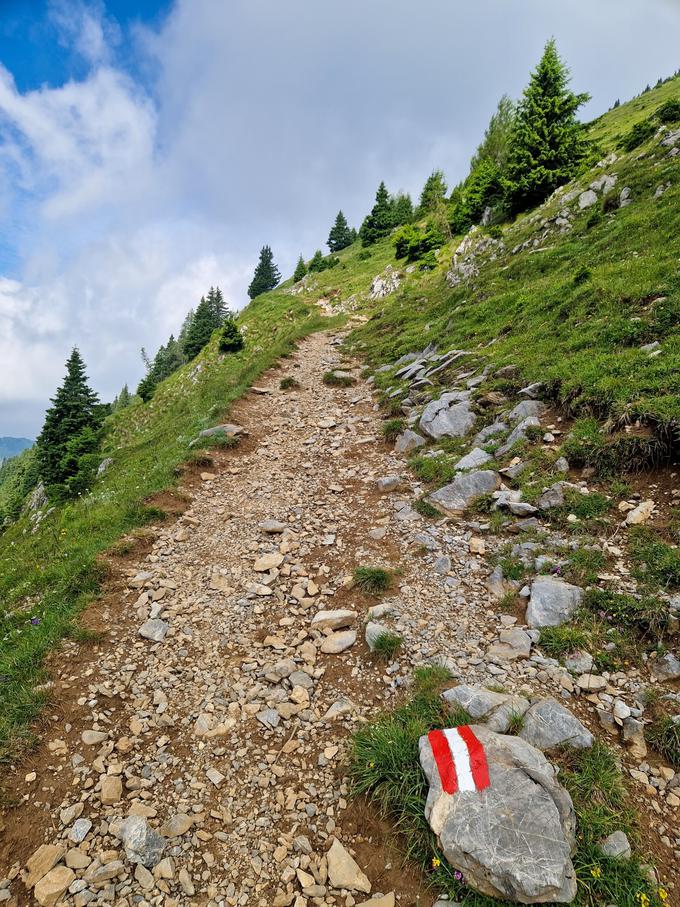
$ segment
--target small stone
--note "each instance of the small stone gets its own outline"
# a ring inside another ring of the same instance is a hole
[[[623,831],[616,831],[605,838],[600,844],[600,850],[606,857],[628,860],[632,856],[632,849],[627,837]]]
[[[163,641],[169,629],[169,624],[158,618],[147,620],[139,629],[139,635],[148,640],[155,642],[159,642]]]
[[[356,643],[356,632],[352,630],[335,632],[325,638],[321,646],[321,652],[325,654],[339,654],[345,651]]]
[[[371,883],[353,858],[341,843],[335,838],[327,854],[329,881],[333,888],[367,893],[371,892]]]
[[[119,802],[122,798],[122,778],[115,776],[107,776],[102,783],[100,795],[100,800],[103,805],[113,805]]]
[[[78,818],[69,831],[68,838],[72,843],[77,844],[81,843],[87,836],[92,827],[92,822],[86,818]]]
[[[99,744],[103,742],[108,738],[108,734],[104,732],[92,730],[87,730],[81,733],[81,739],[84,744],[88,746],[91,746]]]
[[[578,677],[577,684],[582,690],[590,692],[598,692],[605,689],[607,685],[607,681],[599,675],[588,673],[584,673]]]

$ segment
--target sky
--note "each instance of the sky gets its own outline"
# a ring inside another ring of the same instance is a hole
[[[141,346],[153,354],[211,285],[220,285],[234,310],[247,303],[246,291],[261,245],[269,244],[284,275],[290,274],[300,252],[307,258],[323,246],[338,208],[357,226],[370,209],[378,183],[417,195],[432,169],[443,168],[451,187],[466,175],[468,162],[501,95],[519,96],[551,35],[572,71],[574,89],[593,95],[582,116],[591,118],[679,68],[680,4],[677,0],[569,0],[557,4],[538,0],[342,0],[4,0],[0,0],[0,435],[36,437],[73,345],[82,351],[92,384],[104,400],[111,400],[125,382],[133,389],[142,375]]]

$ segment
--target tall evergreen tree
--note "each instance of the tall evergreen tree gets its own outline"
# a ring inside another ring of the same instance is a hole
[[[442,170],[434,170],[427,180],[422,190],[419,205],[419,214],[424,214],[435,210],[444,199],[448,190],[447,184]]]
[[[303,258],[300,254],[293,276],[293,279],[296,283],[302,279],[307,273],[307,267]]]
[[[66,364],[66,377],[51,401],[52,405],[47,411],[43,428],[37,440],[37,454],[41,478],[47,487],[64,486],[77,468],[68,456],[70,443],[72,450],[78,437],[87,435],[90,440],[99,427],[101,421],[98,396],[89,386],[84,363],[78,349],[74,347]]]
[[[519,104],[514,124],[512,149],[508,161],[509,199],[512,210],[517,212],[541,203],[557,188],[573,178],[586,150],[583,128],[576,118],[576,112],[589,98],[588,94],[575,94],[569,89],[570,73],[560,58],[554,40],[547,42],[542,59],[534,72]]]
[[[216,315],[214,303],[202,297],[195,311],[194,315],[186,333],[182,351],[187,360],[193,359],[209,341],[214,330],[220,326],[220,321]]]
[[[193,309],[190,309],[183,322],[177,339],[181,350],[184,351],[186,340],[192,322],[195,314]]]
[[[411,198],[408,193],[399,192],[397,195],[392,197],[390,201],[392,212],[393,225],[398,226],[411,223],[414,217],[414,212]]]
[[[342,211],[340,210],[337,215],[333,226],[330,231],[327,243],[331,252],[337,252],[349,246],[353,242],[352,232]]]
[[[214,317],[216,327],[221,325],[224,320],[227,316],[229,312],[222,293],[219,287],[211,287],[206,298]]]
[[[476,152],[471,159],[470,168],[471,174],[483,162],[489,161],[501,172],[505,171],[512,142],[516,105],[509,96],[504,95],[500,100],[485,132],[484,137]]]
[[[394,225],[394,217],[390,201],[390,197],[384,182],[381,182],[376,194],[376,200],[371,212],[363,221],[359,233],[363,246],[365,247],[375,243],[380,239],[389,234]]]
[[[280,281],[281,277],[280,271],[274,262],[272,250],[269,246],[264,246],[261,250],[259,260],[255,270],[253,279],[248,289],[248,294],[250,299],[254,299],[258,296],[275,288]]]

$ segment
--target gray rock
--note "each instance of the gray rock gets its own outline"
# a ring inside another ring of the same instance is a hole
[[[491,646],[487,653],[487,657],[504,660],[514,660],[520,658],[528,658],[531,651],[532,641],[528,633],[520,628],[512,628],[501,631],[499,635],[499,642]]]
[[[522,739],[498,734],[481,725],[474,725],[471,729],[485,749],[489,772],[490,786],[481,791],[459,791],[451,796],[443,792],[437,768],[427,736],[421,737],[419,743],[421,765],[430,785],[425,811],[425,815],[450,865],[463,873],[467,886],[489,896],[524,903],[558,902],[570,903],[576,895],[576,879],[570,855],[575,848],[575,816],[571,798],[558,782],[554,768],[539,751]]]
[[[507,700],[495,709],[487,720],[486,725],[489,729],[499,733],[507,733],[514,719],[523,717],[530,706],[530,702],[526,699],[518,695],[514,695],[507,698]]]
[[[372,282],[369,292],[369,299],[376,300],[382,299],[398,290],[401,281],[399,273],[389,264],[383,274],[375,277]]]
[[[431,401],[426,407],[420,419],[419,426],[423,433],[436,440],[446,437],[464,437],[472,428],[476,420],[469,401],[469,392],[452,392],[443,394],[438,400]]]
[[[377,489],[382,492],[388,492],[397,488],[401,480],[399,476],[393,475],[382,477],[376,481]]]
[[[107,457],[99,464],[96,475],[99,477],[112,465],[114,461],[112,457]]]
[[[164,840],[157,831],[150,827],[146,819],[140,816],[130,816],[121,822],[117,834],[124,846],[128,860],[132,863],[140,863],[147,868],[151,868],[159,862],[162,856],[165,844]]]
[[[165,637],[169,629],[169,624],[161,619],[156,618],[146,621],[139,629],[139,635],[146,639],[155,642],[161,642]]]
[[[441,575],[445,575],[449,573],[451,569],[451,560],[447,555],[443,555],[437,558],[433,566],[434,572]]]
[[[558,626],[568,621],[579,606],[582,599],[583,591],[578,587],[554,577],[542,576],[536,578],[531,585],[531,594],[527,608],[526,619],[528,626],[535,628]]]
[[[409,429],[407,429],[399,435],[396,440],[394,450],[398,454],[407,454],[423,446],[427,443],[424,437]]]
[[[563,506],[565,499],[561,481],[553,485],[545,492],[541,496],[538,501],[538,506],[543,512],[554,508]]]
[[[28,505],[28,509],[32,512],[38,511],[44,507],[49,503],[44,483],[41,481],[34,489],[29,498]]]
[[[619,830],[606,837],[600,844],[600,850],[607,857],[627,860],[632,856],[632,849],[627,837],[624,832]]]
[[[443,692],[442,696],[449,704],[462,706],[472,718],[477,719],[484,717],[498,707],[504,704],[511,698],[507,695],[465,684],[461,684]]]
[[[652,666],[652,672],[655,677],[661,681],[670,680],[674,680],[680,678],[680,661],[672,652],[668,652],[655,660]]]
[[[474,438],[474,442],[476,445],[480,445],[499,435],[507,433],[509,429],[508,425],[502,422],[494,422],[494,423],[482,429]]]
[[[594,662],[593,656],[586,652],[578,650],[570,655],[565,659],[565,666],[571,673],[579,675],[589,673],[592,669]]]
[[[507,503],[507,507],[512,514],[521,517],[531,516],[539,512],[537,507],[527,502],[515,501],[509,500]]]
[[[475,448],[459,460],[455,465],[455,469],[460,470],[465,470],[479,467],[484,465],[492,459],[492,456],[481,448]]]
[[[508,414],[508,418],[513,424],[524,420],[530,417],[540,419],[547,409],[546,405],[537,400],[529,399],[521,402],[515,406],[513,410]]]
[[[546,698],[531,706],[524,716],[524,721],[519,736],[533,745],[544,751],[552,749],[559,746],[566,745],[578,748],[589,748],[593,743],[593,736],[583,724],[567,709],[555,700],[551,698]]]
[[[593,206],[597,203],[598,199],[597,193],[590,189],[589,190],[582,192],[579,197],[578,204],[580,210],[583,210]]]
[[[286,523],[277,520],[269,519],[270,520],[265,520],[259,523],[258,526],[261,530],[267,534],[281,534],[288,528]]]
[[[567,459],[562,456],[555,462],[554,467],[554,471],[565,474],[569,472],[569,463]]]
[[[373,652],[379,639],[383,636],[391,632],[389,628],[385,625],[376,621],[370,621],[366,624],[365,631],[365,639],[370,651]]]
[[[480,497],[498,489],[501,483],[498,474],[490,470],[473,472],[459,475],[449,484],[429,495],[428,500],[433,504],[440,507],[445,513],[452,515],[459,514]]]
[[[73,824],[68,833],[68,837],[71,842],[78,844],[84,841],[92,827],[92,822],[86,818],[78,818]]]
[[[497,458],[505,456],[512,448],[516,443],[526,440],[528,430],[532,428],[540,428],[540,423],[538,418],[534,417],[528,417],[515,426],[503,445],[494,453]]]
[[[544,387],[543,382],[534,382],[525,387],[518,392],[518,395],[531,399],[536,399],[542,391]]]

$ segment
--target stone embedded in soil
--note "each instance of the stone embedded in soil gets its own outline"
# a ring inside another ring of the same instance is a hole
[[[331,886],[336,889],[344,889],[355,892],[371,893],[371,883],[350,854],[336,837],[327,853],[328,875]]]
[[[165,638],[169,629],[169,624],[158,618],[147,620],[139,629],[139,635],[148,640],[155,642],[162,642]]]
[[[29,858],[22,873],[22,879],[26,887],[29,889],[35,886],[38,881],[42,878],[63,858],[66,852],[66,848],[62,845],[48,844],[42,844]]]
[[[132,863],[141,863],[148,868],[155,866],[161,859],[165,845],[163,839],[155,829],[151,828],[146,820],[140,816],[130,816],[119,825],[117,835],[123,843],[128,860]]]
[[[325,628],[340,629],[347,627],[356,622],[357,616],[357,612],[349,609],[337,609],[335,610],[323,610],[316,613],[312,619],[311,624],[312,629],[318,629],[320,630]]]
[[[425,408],[419,422],[419,426],[423,433],[436,440],[446,437],[456,438],[465,436],[474,426],[476,418],[468,398],[470,392],[452,392],[443,394],[439,399],[431,401]]]
[[[352,630],[332,633],[323,640],[321,647],[321,652],[325,654],[340,654],[353,646],[356,641],[356,632]]]
[[[631,846],[627,837],[623,831],[619,830],[614,832],[605,838],[599,845],[602,853],[609,858],[621,859],[625,860],[630,859],[632,852]]]
[[[441,488],[429,495],[428,500],[449,515],[457,515],[461,513],[483,495],[489,494],[500,487],[500,478],[496,472],[487,470],[458,475],[453,482]]]
[[[403,455],[409,453],[423,446],[428,442],[422,436],[411,430],[407,429],[398,436],[396,440],[394,449],[395,453]]]
[[[76,877],[75,873],[66,866],[56,866],[45,875],[36,885],[34,889],[34,896],[38,903],[43,907],[53,907],[57,904]]]
[[[526,903],[556,902],[569,904],[576,896],[576,877],[570,855],[574,847],[576,819],[571,798],[558,782],[555,770],[539,750],[519,738],[498,734],[481,725],[473,725],[471,729],[485,749],[491,785],[482,790],[459,791],[451,795],[443,791],[438,771],[427,735],[421,737],[419,744],[421,765],[430,785],[424,815],[438,838],[442,853],[452,867],[463,873],[467,885],[485,895]]]
[[[544,751],[550,750],[561,746],[569,746],[581,749],[591,747],[594,739],[590,731],[567,709],[553,698],[546,698],[531,706],[525,714],[519,735],[522,739]]]
[[[531,628],[551,627],[558,626],[569,620],[580,604],[583,592],[580,588],[555,577],[541,576],[533,580],[526,616],[526,622]]]

